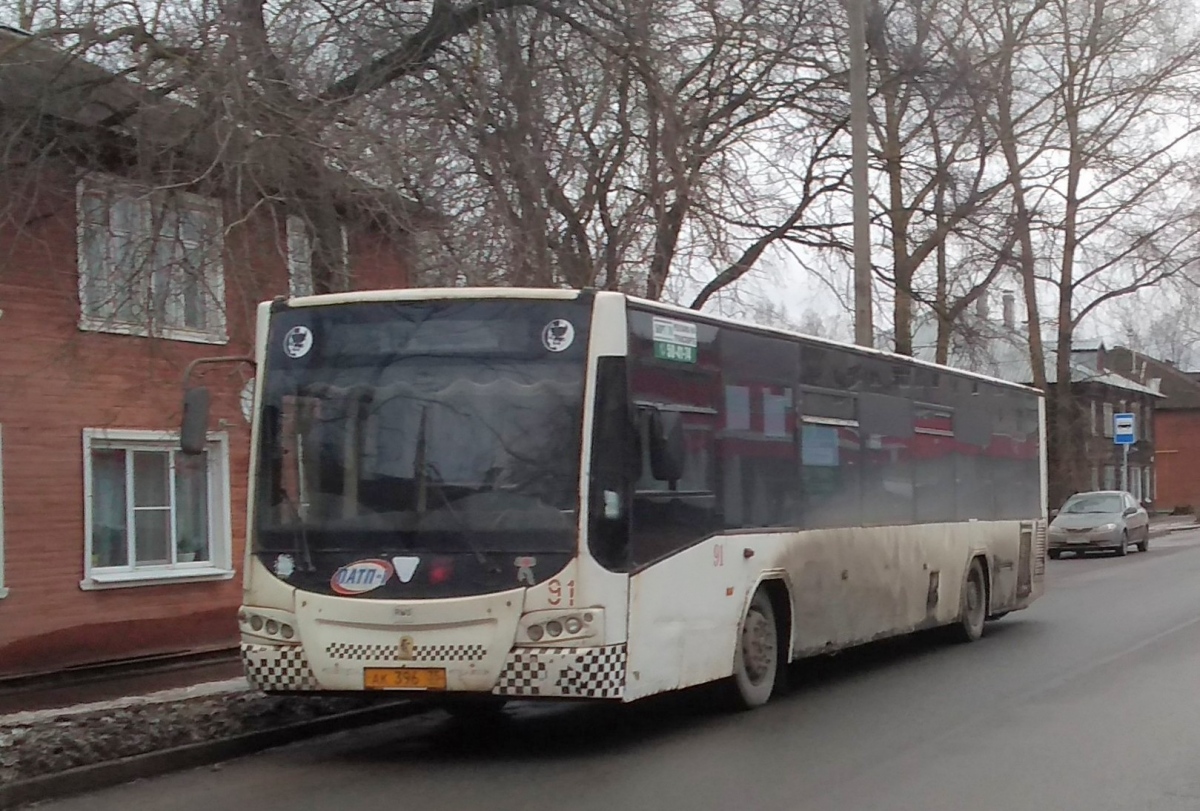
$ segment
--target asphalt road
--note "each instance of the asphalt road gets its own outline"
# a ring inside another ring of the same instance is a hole
[[[1148,554],[1049,561],[1049,593],[1031,609],[989,624],[983,641],[956,646],[928,636],[801,665],[792,693],[756,712],[731,715],[712,708],[710,691],[624,708],[519,706],[496,727],[456,723],[439,712],[305,743],[212,768],[180,773],[39,807],[56,811],[209,811],[228,808],[348,811],[390,809],[429,811],[636,809],[699,811],[704,809],[837,811],[1109,811],[1200,809],[1200,530],[1157,539]]]

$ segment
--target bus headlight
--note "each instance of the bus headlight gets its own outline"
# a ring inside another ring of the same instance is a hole
[[[253,643],[272,642],[284,644],[295,644],[299,642],[294,615],[289,612],[272,609],[249,607],[244,607],[239,610],[237,617],[239,628],[244,637],[252,637],[246,641]]]
[[[516,645],[526,645],[537,644],[555,646],[563,646],[582,643],[586,645],[598,644],[592,640],[604,637],[604,609],[588,608],[584,610],[544,610],[531,612],[523,616],[520,621],[516,638]]]

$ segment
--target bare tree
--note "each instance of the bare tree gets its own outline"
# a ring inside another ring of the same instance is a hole
[[[742,278],[774,242],[788,240],[819,246],[836,245],[836,224],[815,213],[823,199],[839,191],[845,174],[833,134],[811,121],[810,107],[827,104],[837,95],[824,54],[831,50],[827,25],[803,5],[772,1],[737,8],[710,0],[659,0],[649,3],[606,0],[581,10],[570,23],[546,11],[515,15],[492,25],[485,39],[459,45],[428,92],[434,101],[423,110],[430,134],[453,147],[452,163],[463,182],[454,188],[454,205],[470,213],[464,218],[490,230],[488,254],[502,265],[482,276],[500,282],[603,286],[659,298],[672,288],[678,298],[694,283],[693,306],[701,307],[718,291]]]
[[[995,138],[986,118],[985,76],[979,71],[977,42],[965,25],[960,2],[911,2],[901,0],[884,7],[876,5],[868,33],[872,69],[877,85],[872,115],[876,150],[886,187],[878,203],[889,238],[889,269],[880,273],[894,291],[893,320],[896,353],[912,354],[913,301],[924,300],[934,306],[945,342],[947,324],[983,290],[985,282],[973,284],[958,308],[948,302],[947,241],[975,215],[984,210],[1007,185],[1006,175],[994,167]],[[931,255],[939,260],[934,296],[924,294],[918,285],[918,271]]]
[[[1196,210],[1182,194],[1200,126],[1194,123],[1196,77],[1200,64],[1200,39],[1188,29],[1170,30],[1181,9],[1169,0],[1032,0],[1018,4],[983,3],[972,6],[977,33],[993,56],[988,66],[995,90],[990,119],[997,132],[1012,194],[1013,224],[1029,319],[1029,344],[1035,385],[1045,387],[1039,299],[1047,293],[1054,307],[1055,345],[1052,464],[1054,489],[1061,494],[1082,485],[1080,415],[1071,389],[1072,343],[1079,325],[1110,302],[1193,271],[1198,257],[1190,247],[1198,236]]]
[[[84,2],[68,6],[25,3],[16,11],[35,31],[35,38],[56,44],[72,57],[86,58],[111,71],[110,81],[133,80],[138,90],[96,124],[109,128],[125,127],[144,137],[148,119],[169,108],[175,123],[170,132],[156,135],[171,142],[171,151],[207,140],[190,178],[179,177],[177,184],[212,177],[237,193],[241,210],[250,212],[266,203],[280,203],[304,222],[312,236],[314,284],[318,291],[343,289],[350,283],[341,233],[342,213],[349,207],[371,205],[381,221],[391,219],[398,230],[412,224],[403,220],[412,211],[392,204],[374,181],[369,136],[357,125],[359,116],[371,118],[373,101],[385,90],[431,71],[450,45],[497,17],[535,6],[559,13],[552,0],[479,0],[464,4],[437,2],[394,7],[368,0],[339,5],[336,10],[308,0],[268,4],[260,0],[239,0],[219,5],[206,2],[135,4]]]

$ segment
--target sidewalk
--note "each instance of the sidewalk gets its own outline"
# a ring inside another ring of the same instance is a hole
[[[235,650],[226,653],[212,652],[202,656],[152,662],[127,662],[73,672],[41,675],[0,680],[0,718],[16,713],[70,708],[195,687],[200,685],[241,680],[244,689],[249,689],[242,678],[242,665]]]
[[[1172,532],[1200,528],[1195,515],[1168,515],[1156,516],[1152,515],[1150,519],[1151,537],[1159,537]]]
[[[171,704],[198,699],[249,693],[251,689],[244,676],[217,681],[208,681],[149,692],[140,692],[128,689],[105,691],[121,693],[115,697],[75,701],[65,699],[54,702],[42,702],[40,706],[15,709],[7,707],[0,709],[0,728],[35,725],[50,721],[65,721],[73,718],[94,714],[110,713],[159,704]],[[82,698],[86,693],[81,692],[74,694]]]

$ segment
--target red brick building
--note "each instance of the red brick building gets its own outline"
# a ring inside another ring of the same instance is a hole
[[[1108,350],[1105,360],[1106,364],[1123,375],[1147,383],[1156,380],[1164,397],[1157,405],[1154,412],[1154,425],[1157,483],[1155,503],[1160,511],[1195,513],[1200,507],[1200,425],[1200,384],[1192,374],[1179,369],[1172,364],[1120,346]]]
[[[303,222],[276,205],[239,209],[219,190],[150,188],[113,167],[103,171],[34,145],[39,161],[0,165],[0,448],[0,677],[142,656],[236,646],[249,432],[241,398],[253,372],[248,366],[210,366],[203,379],[214,391],[207,455],[195,458],[176,453],[183,369],[197,357],[251,352],[255,303],[311,287],[311,242]],[[404,287],[405,240],[343,208],[343,255],[355,288]],[[28,62],[5,65],[4,48],[21,35],[0,30],[0,116],[16,109],[3,74],[16,69],[21,84],[29,85]],[[37,116],[62,114],[43,105]]]

